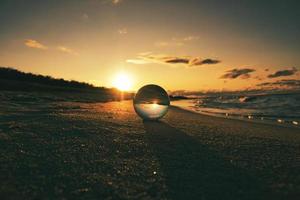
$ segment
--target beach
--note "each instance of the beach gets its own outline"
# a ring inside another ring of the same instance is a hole
[[[1,199],[142,199],[297,199],[300,195],[300,132],[298,128],[248,122],[239,120],[221,118],[194,113],[171,106],[166,116],[161,121],[143,121],[135,113],[131,101],[123,101],[100,103],[57,101],[45,99],[38,102],[31,99],[7,99],[2,96],[0,110],[0,177],[1,181],[0,194]]]

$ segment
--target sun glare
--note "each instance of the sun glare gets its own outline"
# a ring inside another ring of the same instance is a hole
[[[151,104],[152,108],[152,109],[156,109],[160,106],[156,103],[152,103],[154,104]]]
[[[131,78],[128,74],[124,73],[120,73],[116,75],[113,81],[113,86],[122,91],[128,91],[132,89],[132,82]]]

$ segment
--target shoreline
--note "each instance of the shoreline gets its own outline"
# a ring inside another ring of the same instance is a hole
[[[262,120],[254,117],[250,115],[251,117],[240,115],[233,115],[217,114],[205,112],[197,111],[192,108],[189,108],[185,106],[176,105],[172,105],[172,103],[170,106],[187,111],[198,114],[206,116],[210,116],[220,118],[227,119],[231,119],[249,122],[252,123],[267,124],[271,125],[280,126],[286,127],[299,129],[300,128],[299,124],[296,125],[292,123],[287,123],[284,121],[279,121],[281,122],[275,120],[265,119]],[[183,101],[185,101],[184,99]]]
[[[244,119],[231,118],[221,117],[223,116],[208,115],[204,114],[177,106],[171,105],[169,111],[174,112],[179,114],[176,115],[185,115],[187,119],[190,118],[193,124],[199,123],[206,126],[209,126],[210,128],[218,130],[218,132],[223,131],[225,134],[227,129],[236,130],[237,134],[245,131],[260,137],[267,135],[271,138],[275,138],[292,141],[300,141],[299,127],[290,126],[286,126],[282,124],[275,123],[269,122],[271,123],[266,123],[254,120],[252,121]],[[187,132],[192,131],[193,127],[191,123],[189,123],[190,125],[186,125]],[[181,127],[174,123],[173,126],[179,128]],[[180,120],[175,120],[178,121],[180,124]]]

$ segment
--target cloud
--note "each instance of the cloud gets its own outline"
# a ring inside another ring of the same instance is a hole
[[[174,47],[178,46],[182,46],[185,44],[182,42],[175,41],[177,42],[171,41],[167,42],[161,41],[162,42],[157,42],[156,41],[155,46],[160,47],[165,47],[174,46],[172,47],[176,46]]]
[[[184,37],[183,40],[184,41],[194,41],[199,39],[199,36],[186,36],[188,37]]]
[[[102,0],[103,5],[104,4],[108,4],[117,5],[123,2],[123,0]]]
[[[197,36],[185,36],[187,37],[179,38],[174,37],[171,39],[166,41],[162,41],[156,42],[153,44],[158,47],[179,47],[185,45],[186,43],[198,40],[200,38]]]
[[[258,84],[257,85],[257,86],[267,88],[283,88],[296,89],[300,89],[300,80],[294,79],[283,79],[285,80],[281,80],[274,82],[266,82]]]
[[[58,50],[65,53],[73,55],[79,55],[77,52],[72,49],[69,48],[64,46],[58,46],[57,49]]]
[[[122,0],[111,0],[111,2],[115,5],[116,5],[122,2]]]
[[[141,56],[145,56],[150,55],[153,53],[149,51],[147,52],[142,52],[137,55]]]
[[[211,64],[216,64],[221,62],[219,60],[207,58],[208,59],[194,58],[189,61],[189,65],[194,66],[198,65]]]
[[[84,20],[88,20],[89,19],[89,15],[85,13],[83,14],[82,14],[81,18]]]
[[[181,57],[183,58],[177,57],[166,57],[161,59],[163,60],[162,61],[166,62],[164,63],[175,64],[188,64],[190,60],[189,58],[185,58]]]
[[[250,73],[254,72],[256,70],[248,68],[244,68],[242,69],[233,69],[228,71],[223,75],[219,78],[224,79],[235,79],[239,77],[243,79],[247,79],[250,78]]]
[[[146,64],[153,63],[146,60],[140,59],[129,59],[125,61],[128,63],[137,64],[141,65],[142,64]]]
[[[140,54],[140,56],[136,59],[131,59],[127,60],[128,63],[139,64],[143,64],[156,63],[173,65],[178,64],[183,64],[187,66],[191,66],[210,65],[220,63],[221,61],[214,59],[209,58],[201,59],[200,57],[182,56],[172,56],[156,54],[146,53],[148,54]]]
[[[123,29],[119,29],[118,32],[120,35],[124,35],[128,33],[127,29],[125,28],[121,28]]]
[[[289,76],[294,75],[297,71],[297,69],[296,68],[292,68],[292,69],[285,70],[281,70],[277,71],[273,74],[268,75],[268,78],[275,78],[285,76]]]
[[[27,39],[24,44],[28,47],[33,48],[44,50],[46,50],[50,48],[37,41],[32,39]],[[72,49],[65,46],[57,46],[55,49],[62,52],[73,55],[79,55],[76,51]]]
[[[31,39],[29,39],[25,40],[25,43],[24,43],[27,47],[40,49],[43,50],[47,50],[48,48],[48,47],[35,40]]]

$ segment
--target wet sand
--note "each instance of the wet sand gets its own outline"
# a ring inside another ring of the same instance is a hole
[[[237,120],[212,117],[189,112],[172,106],[164,119],[158,122],[142,121],[134,112],[131,101],[104,103],[32,102],[6,102],[2,100],[0,108],[0,178],[1,182],[0,193],[1,199],[26,199],[39,198],[72,199],[76,198],[119,199],[295,199],[300,196],[300,129],[252,123]]]

